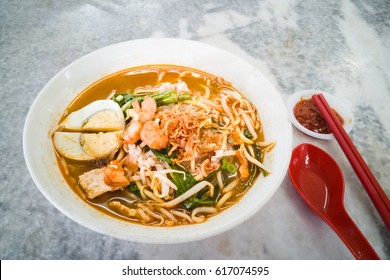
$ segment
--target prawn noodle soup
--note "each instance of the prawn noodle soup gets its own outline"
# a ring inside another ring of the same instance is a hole
[[[149,65],[124,70],[105,77],[82,91],[67,108],[58,125],[51,132],[58,162],[62,174],[73,191],[93,207],[111,216],[134,223],[152,226],[175,226],[202,222],[236,203],[254,183],[259,176],[266,176],[271,172],[262,163],[264,154],[273,148],[274,142],[265,141],[261,124],[256,108],[229,83],[222,78],[191,68],[169,65]]]

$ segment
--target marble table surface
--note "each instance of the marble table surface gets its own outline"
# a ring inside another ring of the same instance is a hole
[[[174,245],[151,245],[129,242],[101,235],[83,227],[66,217],[46,200],[32,181],[25,164],[22,143],[23,128],[27,113],[34,99],[48,80],[69,63],[92,51],[114,43],[141,38],[166,37],[189,39],[211,44],[236,54],[256,66],[271,82],[285,100],[295,91],[314,88],[331,93],[345,100],[354,113],[355,125],[350,135],[388,195],[390,195],[390,51],[390,0],[345,0],[315,1],[305,0],[273,1],[227,1],[217,0],[181,1],[177,0],[153,1],[100,0],[28,1],[13,1],[5,0],[0,2],[0,129],[1,133],[0,150],[3,161],[0,172],[0,259],[277,259],[353,259],[352,255],[332,230],[308,209],[286,176],[280,188],[267,204],[251,218],[228,232],[200,241]],[[345,205],[350,215],[380,256],[384,259],[390,259],[390,235],[336,141],[315,140],[294,129],[294,146],[306,141],[324,149],[334,157],[344,171],[346,187]]]

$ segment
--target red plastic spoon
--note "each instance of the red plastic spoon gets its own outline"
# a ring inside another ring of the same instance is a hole
[[[292,182],[296,189],[308,206],[334,230],[349,249],[356,259],[380,259],[377,254],[345,210],[344,203],[344,178],[342,172],[337,163],[332,157],[322,150],[310,144],[302,144],[293,149],[292,158],[289,167],[289,175]]]

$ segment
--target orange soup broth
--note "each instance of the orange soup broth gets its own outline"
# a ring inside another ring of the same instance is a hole
[[[204,86],[210,87],[210,98],[217,98],[221,89],[226,88],[239,92],[231,86],[231,84],[218,77],[212,75],[195,69],[185,67],[169,65],[148,65],[123,70],[104,77],[94,83],[78,94],[65,111],[59,123],[63,121],[67,115],[83,107],[96,100],[106,99],[112,94],[113,90],[118,94],[125,93],[133,93],[137,87],[146,85],[157,86],[165,82],[176,83],[181,81],[185,82],[191,92],[204,91]],[[105,162],[101,160],[86,162],[82,162],[68,159],[63,157],[56,153],[57,162],[63,176],[68,184],[75,193],[89,204],[96,209],[116,218],[123,220],[140,224],[140,221],[132,218],[120,215],[109,208],[106,204],[111,200],[116,200],[130,207],[129,202],[132,198],[127,189],[117,191],[110,193],[106,193],[93,199],[88,199],[79,185],[78,180],[79,176],[86,172],[96,168],[103,167]],[[207,214],[207,218],[214,216],[238,202],[251,186],[247,187],[241,185],[230,200],[214,214]],[[259,141],[264,141],[264,136],[261,128],[258,133],[258,137]],[[190,216],[190,212],[181,206],[174,209],[186,211]],[[260,161],[263,161],[264,153],[262,150]],[[187,224],[183,218],[183,222],[177,225]],[[159,223],[155,222],[147,225],[156,225]],[[255,168],[252,167],[251,174]],[[230,176],[234,177],[235,173]],[[258,175],[254,182],[258,179]]]

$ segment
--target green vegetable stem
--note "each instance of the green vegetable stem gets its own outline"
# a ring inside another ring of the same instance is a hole
[[[174,90],[170,90],[168,91],[158,92],[153,94],[147,95],[152,98],[155,99],[157,106],[170,105],[168,104],[180,102],[191,99],[191,95],[186,92],[182,93],[178,93]],[[124,113],[129,109],[132,108],[132,103],[136,100],[141,103],[146,95],[136,95],[128,93],[123,94],[115,94],[111,99],[117,103],[118,103]]]

